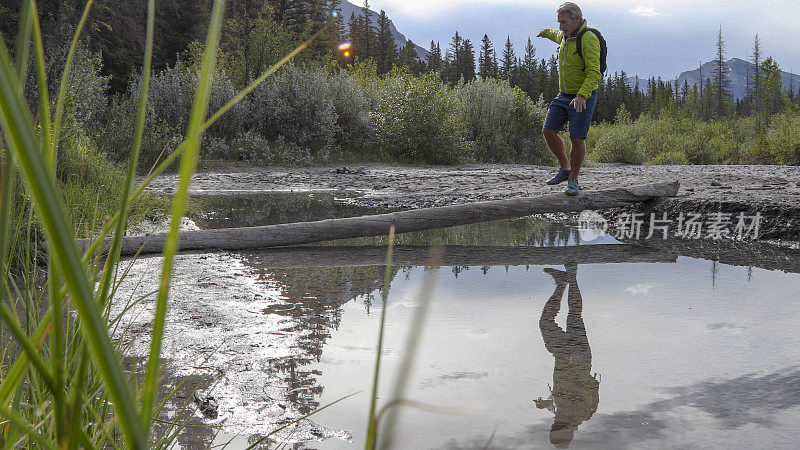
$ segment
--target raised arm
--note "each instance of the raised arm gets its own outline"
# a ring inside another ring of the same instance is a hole
[[[542,29],[536,37],[543,37],[551,40],[559,44],[560,44],[564,33],[560,30]]]

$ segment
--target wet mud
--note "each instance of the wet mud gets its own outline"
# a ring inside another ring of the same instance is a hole
[[[440,206],[486,200],[533,196],[563,191],[563,186],[548,186],[543,182],[552,175],[553,167],[520,165],[479,165],[416,167],[373,164],[351,168],[328,166],[305,168],[253,168],[244,170],[200,172],[193,177],[192,191],[197,195],[254,193],[259,192],[327,192],[353,196],[348,202],[356,205],[400,209]],[[643,166],[596,164],[585,168],[581,174],[582,189],[597,190],[632,185],[675,180],[681,182],[678,197],[658,200],[642,206],[644,211],[708,213],[717,211],[753,214],[759,211],[764,218],[762,230],[764,239],[800,240],[800,166]],[[155,191],[171,192],[176,184],[175,175],[160,177],[152,186]]]
[[[800,438],[794,425],[800,418],[797,324],[800,271],[798,250],[759,242],[695,240],[617,240],[610,236],[584,243],[570,216],[511,220],[400,235],[391,276],[385,372],[391,374],[398,361],[423,276],[436,272],[438,281],[416,373],[410,375],[411,396],[438,405],[462,405],[467,412],[453,416],[404,411],[399,434],[402,448],[525,448],[552,445],[579,448],[666,447],[751,445],[781,447]],[[231,448],[245,448],[284,425],[261,446],[289,443],[292,448],[363,448],[367,400],[363,393],[303,420],[303,416],[351,393],[369,391],[384,271],[385,238],[363,238],[303,247],[241,252],[182,253],[176,258],[163,353],[166,368],[162,395],[180,386],[163,411],[165,420],[183,416],[192,426],[178,437],[179,448],[204,448],[234,440]],[[384,211],[553,192],[540,183],[551,169],[531,166],[469,166],[457,168],[410,168],[369,165],[365,168],[260,169],[238,173],[200,173],[193,182],[193,194],[206,211],[194,219],[201,228],[258,225],[360,215]],[[699,169],[602,166],[587,169],[586,187],[609,188],[626,173],[629,185],[683,175],[680,197],[643,206],[642,211],[718,204],[717,190],[726,192],[731,205],[775,211],[766,227],[773,239],[792,239],[797,228],[784,231],[780,216],[798,205],[797,168],[775,168],[788,181],[775,196],[744,187],[774,183],[766,177],[718,190]],[[155,302],[149,294],[157,284],[161,257],[133,260],[113,310],[122,320],[116,335],[130,344],[127,357],[146,357]],[[426,267],[429,245],[445,246],[441,267]],[[726,177],[762,174],[765,168],[715,168]],[[160,178],[155,188],[168,193],[175,178]]]

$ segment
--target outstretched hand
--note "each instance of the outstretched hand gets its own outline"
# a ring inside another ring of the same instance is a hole
[[[583,112],[586,108],[586,98],[580,95],[578,95],[570,102],[570,106],[573,106],[578,113]]]
[[[535,37],[543,37],[541,30],[538,35],[537,33],[537,36]]]

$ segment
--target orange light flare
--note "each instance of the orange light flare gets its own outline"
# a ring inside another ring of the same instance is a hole
[[[352,50],[352,46],[351,43],[343,43],[338,46],[338,50],[342,55],[342,57],[346,59],[350,57],[352,53],[351,48]]]

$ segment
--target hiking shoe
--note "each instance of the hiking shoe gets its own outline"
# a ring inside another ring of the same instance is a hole
[[[579,187],[577,178],[571,177],[569,177],[568,184],[568,186],[565,192],[569,195],[574,196],[578,195],[580,189]]]
[[[571,171],[570,169],[565,169],[561,168],[555,176],[546,182],[549,185],[555,185],[567,180]]]

